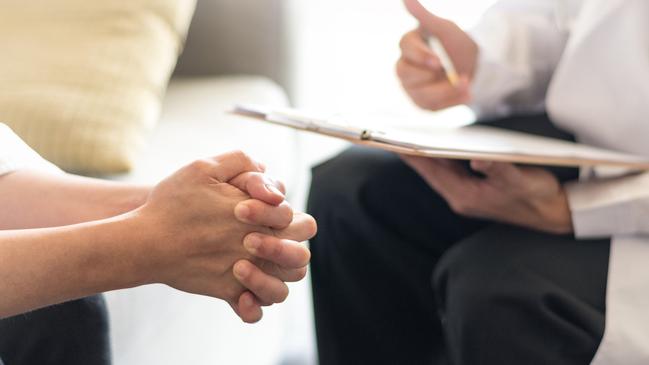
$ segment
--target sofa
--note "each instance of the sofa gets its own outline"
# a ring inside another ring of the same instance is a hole
[[[227,113],[235,103],[244,102],[278,105],[289,105],[293,86],[291,76],[290,23],[290,0],[199,0],[184,52],[168,88],[159,124],[148,138],[148,146],[131,173],[106,178],[139,183],[154,183],[191,160],[235,149],[242,149],[267,164],[269,173],[287,183],[291,204],[302,208],[308,179],[308,162],[299,154],[300,138],[297,132],[237,118]],[[292,296],[285,305],[268,308],[263,322],[256,325],[243,325],[235,316],[227,304],[213,299],[185,294],[161,285],[112,292],[106,294],[111,320],[114,360],[116,365],[165,364],[308,364],[313,362],[314,350],[309,298],[308,281],[291,286]]]

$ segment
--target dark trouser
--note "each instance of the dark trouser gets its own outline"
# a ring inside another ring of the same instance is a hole
[[[370,364],[437,364],[478,365],[589,364],[603,337],[606,289],[610,240],[578,241],[569,236],[557,236],[458,216],[451,211],[447,204],[395,155],[375,150],[354,148],[315,168],[308,210],[319,221],[319,234],[312,242],[312,274],[318,347],[321,365]],[[497,125],[565,139],[570,137],[552,128],[546,116],[498,121]],[[563,180],[577,178],[576,170],[559,169],[554,172]]]
[[[103,296],[95,296],[46,308],[0,321],[0,357],[5,365],[47,365],[51,364],[80,365],[107,365],[111,363],[107,312]]]

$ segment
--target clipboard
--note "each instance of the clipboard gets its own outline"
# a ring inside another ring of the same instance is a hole
[[[485,126],[475,125],[453,128],[445,128],[426,133],[416,133],[411,131],[395,129],[387,129],[379,130],[353,124],[340,115],[325,116],[305,113],[292,108],[277,108],[252,104],[240,104],[235,107],[231,114],[340,139],[356,144],[385,150],[401,154],[437,158],[460,160],[479,160],[534,165],[604,169],[614,175],[649,170],[649,158],[589,146],[581,144],[542,137]]]

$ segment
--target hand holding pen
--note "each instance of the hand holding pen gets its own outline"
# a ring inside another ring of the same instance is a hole
[[[478,55],[478,47],[471,37],[454,23],[446,19],[441,18],[427,11],[418,0],[404,0],[407,10],[421,23],[418,28],[408,33],[402,38],[401,45],[402,55],[397,65],[397,73],[406,92],[419,107],[431,110],[437,110],[470,102],[470,83],[475,71]]]

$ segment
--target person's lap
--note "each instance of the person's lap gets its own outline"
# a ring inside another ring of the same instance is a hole
[[[406,166],[396,156],[372,150],[353,149],[314,170],[313,186],[308,209],[319,223],[319,234],[311,242],[316,324],[322,364],[371,363],[364,355],[371,350],[378,359],[390,359],[391,354],[401,352],[416,355],[411,358],[396,358],[385,363],[401,360],[408,364],[422,352],[433,354],[429,347],[433,344],[439,344],[443,336],[437,322],[433,294],[429,289],[430,276],[436,261],[452,243],[462,238],[466,231],[479,229],[483,223],[455,216],[445,209],[446,203],[436,195]],[[433,235],[440,240],[439,245],[431,245],[428,241]],[[337,343],[324,339],[335,338]]]
[[[610,245],[610,240],[578,241],[569,236],[557,236],[509,226],[494,224],[459,242],[446,253],[435,270],[433,286],[438,299],[437,307],[444,326],[448,354],[454,364],[589,364],[595,354],[603,335],[604,327],[605,299]]]
[[[312,272],[318,341],[322,365],[364,362],[424,364],[449,356],[458,364],[473,363],[483,357],[493,363],[508,356],[521,360],[521,350],[532,356],[529,346],[545,352],[551,346],[553,361],[579,364],[593,355],[602,333],[609,241],[578,242],[569,237],[552,236],[460,217],[412,171],[393,154],[370,150],[354,148],[315,169],[308,210],[319,220],[319,235],[312,241],[313,261]],[[567,139],[568,135],[543,125],[545,117],[525,118],[530,127],[514,119],[499,121],[502,126]],[[576,170],[559,169],[555,172],[563,180],[576,178]],[[546,336],[562,332],[569,335],[545,342]],[[430,287],[430,275],[436,271],[435,290]],[[473,315],[484,320],[466,324]],[[580,343],[573,350],[560,344]],[[513,350],[503,352],[504,340]],[[584,311],[592,314],[584,319],[578,315]],[[492,341],[499,341],[501,346],[493,346]],[[548,359],[541,356],[539,363]]]
[[[99,295],[45,308],[10,318],[0,320],[0,364],[4,361],[6,365],[67,364],[73,365],[78,364],[106,365],[111,364],[108,323],[108,315],[103,297]]]

